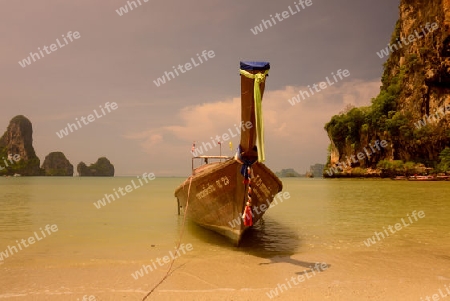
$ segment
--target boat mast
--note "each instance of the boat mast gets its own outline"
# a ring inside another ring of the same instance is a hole
[[[256,129],[255,104],[255,97],[254,93],[255,85],[255,79],[241,74],[241,141],[240,139],[241,155],[242,159],[254,162],[258,157],[258,153],[256,149],[257,130]],[[256,74],[265,74],[266,71],[270,69],[270,64],[267,62],[240,62],[240,69],[245,71],[253,75]],[[265,79],[259,85],[261,93],[261,99],[263,95],[265,87]],[[251,128],[249,128],[245,125],[251,123]]]

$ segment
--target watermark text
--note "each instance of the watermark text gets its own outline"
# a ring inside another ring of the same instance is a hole
[[[77,130],[83,126],[82,124],[87,125],[104,116],[107,114],[105,110],[109,113],[113,112],[110,110],[116,110],[118,107],[117,103],[113,102],[111,104],[108,102],[104,104],[104,108],[102,105],[99,106],[101,111],[102,115],[99,114],[95,108],[93,111],[94,114],[90,114],[86,117],[82,115],[79,121],[78,118],[75,118],[76,123],[67,123],[67,126],[63,129],[62,129],[58,132],[56,132],[56,135],[61,139],[73,132]]]
[[[304,10],[308,7],[312,5],[312,0],[299,0],[298,3],[294,1],[294,9],[290,6],[288,6],[288,10],[286,10],[281,13],[276,13],[275,16],[271,15],[269,16],[269,20],[261,20],[261,23],[253,28],[250,29],[253,34],[256,35],[263,32],[264,30],[269,28],[277,24],[277,19],[279,23],[280,22],[287,19],[292,16]]]
[[[73,32],[69,31],[66,36],[64,34],[62,35],[64,43],[60,42],[59,38],[56,39],[56,44],[54,43],[49,46],[45,45],[42,48],[38,47],[38,52],[34,53],[32,52],[31,51],[29,56],[21,61],[18,62],[21,67],[24,68],[31,64],[32,62],[36,62],[36,60],[39,60],[45,56],[44,51],[47,55],[58,50],[64,47],[70,43],[66,40],[69,39],[71,43],[72,42],[77,39],[81,37],[79,32],[77,31]]]
[[[181,244],[178,249],[175,246],[175,252],[169,251],[169,255],[163,256],[162,258],[158,257],[155,261],[151,259],[151,264],[149,265],[143,265],[142,268],[131,274],[132,277],[136,280],[142,277],[146,274],[149,274],[149,270],[151,273],[159,267],[155,264],[157,263],[161,267],[165,264],[167,264],[171,262],[171,260],[174,260],[180,256],[185,254],[188,252],[193,250],[193,245],[189,243],[185,245]]]
[[[312,85],[308,85],[308,91],[301,90],[297,95],[290,99],[288,99],[288,102],[293,106],[298,103],[299,103],[303,100],[312,96],[316,93],[318,93],[324,90],[347,77],[351,75],[348,69],[343,70],[339,69],[338,71],[337,69],[336,76],[333,71],[331,74],[334,81],[331,81],[328,76],[325,79],[326,81],[319,82]]]
[[[53,233],[57,232],[58,228],[56,224],[50,225],[48,224],[44,227],[44,231],[41,227],[40,229],[40,233],[39,233],[35,231],[32,236],[31,236],[26,239],[21,239],[20,242],[17,239],[16,242],[18,244],[11,246],[9,244],[5,251],[0,252],[0,261],[5,261],[3,260],[22,250],[22,247],[26,248],[35,243],[47,237],[47,235],[49,236]]]
[[[380,151],[380,145],[383,149],[384,148],[388,146],[388,142],[385,140],[381,140],[383,141],[376,140],[373,147],[369,142],[369,146],[372,151],[373,152],[369,152],[365,146],[363,149],[365,153],[361,152],[360,152],[355,156],[356,155],[352,155],[349,159],[346,155],[347,161],[347,162],[343,161],[335,164],[337,166],[333,166],[326,171],[330,177],[333,176],[333,173],[338,173],[340,168],[342,172],[345,168],[350,167],[351,167],[352,162],[354,163],[359,163],[356,159],[357,156],[358,160],[363,160],[366,158],[366,154],[368,158],[375,153],[376,153],[377,149]],[[375,147],[376,149],[373,148]],[[351,162],[350,160],[351,157]]]
[[[234,125],[234,129],[229,128],[226,132],[221,135],[216,135],[214,138],[210,136],[211,142],[204,142],[199,147],[195,147],[195,143],[191,151],[192,155],[195,157],[201,155],[203,155],[203,153],[213,149],[213,146],[216,147],[223,141],[225,142],[234,137],[238,137],[240,135],[241,131],[247,131],[245,130],[250,129],[254,126],[253,125],[250,121],[246,121],[245,124],[242,120],[238,127],[235,123]],[[227,134],[229,133],[230,135]]]
[[[168,81],[175,79],[176,76],[180,76],[181,74],[177,71],[179,71],[183,74],[195,67],[199,66],[210,58],[211,59],[215,57],[215,54],[213,50],[209,50],[209,51],[204,50],[201,55],[197,53],[197,60],[193,58],[191,58],[191,62],[188,62],[183,65],[179,64],[177,67],[173,66],[173,71],[165,72],[162,77],[160,77],[153,81],[156,86],[159,87],[163,84],[165,84],[167,80]]]
[[[131,192],[143,186],[147,183],[148,185],[149,181],[156,179],[154,173],[144,173],[142,176],[142,180],[139,175],[137,178],[138,180],[140,185],[136,185],[133,178],[130,185],[126,185],[125,188],[121,187],[119,187],[116,192],[116,188],[113,189],[114,193],[115,194],[106,194],[105,192],[105,196],[101,199],[96,202],[92,204],[98,209],[100,209],[113,201],[120,198],[121,196],[125,196],[126,194]],[[142,182],[144,181],[145,183]],[[119,194],[120,191],[120,196]]]
[[[272,204],[268,199],[266,199],[266,203],[262,203],[258,206],[253,206],[251,211],[252,217],[254,217],[254,213],[259,214],[257,215],[264,213],[266,210],[275,206],[279,203],[278,202],[279,200],[281,204],[284,200],[286,200],[290,198],[290,193],[288,192],[282,192],[284,193],[279,193],[275,196],[273,202],[272,200]],[[228,223],[233,228],[238,227],[240,226],[243,219],[245,219],[246,215],[244,214],[241,220],[241,217],[236,218]],[[256,188],[257,190],[258,184],[258,177],[256,177],[255,180],[255,184],[253,188],[253,193],[257,193]]]
[[[390,225],[387,227],[389,231],[384,227],[382,232],[374,232],[375,235],[368,239],[364,241],[364,244],[368,247],[377,243],[377,240],[381,242],[381,239],[386,239],[384,238],[389,237],[389,232],[392,234],[394,234],[398,231],[402,230],[404,225],[405,228],[409,226],[414,222],[409,214],[407,214],[408,219],[410,223],[405,222],[404,218],[400,218],[402,223],[396,223],[394,226]],[[417,218],[424,218],[426,214],[422,211],[417,212],[415,209],[411,214],[412,216],[416,222],[420,219]]]
[[[328,269],[328,265],[325,263],[316,263],[314,267],[312,269],[310,265],[310,271],[308,271],[304,274],[301,274],[297,276],[292,276],[289,280],[286,278],[286,282],[279,285],[265,294],[271,299],[278,296],[285,291],[286,291],[291,288],[292,288],[292,285],[298,285],[302,282],[303,282],[307,279],[309,279],[316,275],[316,271],[319,273],[324,271]]]
[[[414,42],[418,39],[420,39],[424,37],[429,33],[435,31],[440,26],[436,23],[432,23],[428,22],[425,24],[425,28],[422,26],[420,26],[420,30],[414,30],[414,34],[409,35],[407,38],[403,37],[401,39],[397,38],[396,43],[392,44],[387,44],[387,47],[379,52],[375,53],[380,57],[378,58],[383,58],[389,56],[389,54],[394,52],[395,51],[399,50],[399,48],[403,48],[403,45],[409,45],[409,44]]]
[[[138,2],[140,7],[141,6],[143,5],[142,2],[146,3],[150,1],[148,0],[137,0],[135,1],[127,1],[127,4],[122,7],[121,7],[118,9],[116,11],[119,16],[122,16],[130,11],[135,10],[133,9],[138,8]],[[130,10],[127,9],[129,8]]]

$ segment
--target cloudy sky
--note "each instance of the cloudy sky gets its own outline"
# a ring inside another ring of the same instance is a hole
[[[191,145],[209,141],[211,136],[221,135],[240,120],[240,95],[239,60],[262,60],[271,62],[270,76],[267,80],[263,106],[266,134],[266,164],[274,171],[291,167],[302,173],[313,163],[325,163],[329,140],[323,128],[325,123],[348,104],[367,105],[379,90],[383,61],[375,54],[388,43],[398,17],[398,0],[312,0],[312,5],[295,14],[289,13],[289,5],[295,11],[294,0],[269,1],[265,0],[229,1],[206,0],[184,1],[140,0],[141,5],[120,16],[116,11],[128,2],[123,0],[100,1],[96,0],[35,0],[0,1],[0,100],[0,131],[5,131],[11,117],[21,114],[29,118],[33,124],[34,147],[41,161],[52,151],[62,151],[75,166],[81,161],[92,164],[98,157],[107,156],[115,166],[117,175],[136,175],[152,171],[157,176],[187,176],[190,172]],[[349,70],[350,76],[294,106],[287,101],[309,85],[323,81],[338,69]],[[175,66],[189,62],[205,49],[214,51],[214,57],[159,87],[152,82]],[[116,102],[119,107],[62,138],[56,135],[60,130],[97,110],[108,102]],[[282,11],[288,11],[289,17],[255,35],[249,30]],[[62,45],[24,68],[18,63],[40,49],[58,42]],[[69,32],[79,32],[80,37],[66,44],[62,38]],[[215,155],[220,151],[215,148],[206,154]],[[232,151],[224,147],[223,153],[231,155]],[[233,138],[233,143],[236,147],[239,139]]]

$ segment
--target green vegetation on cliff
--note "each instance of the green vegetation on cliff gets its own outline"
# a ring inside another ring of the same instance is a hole
[[[8,156],[8,152],[6,147],[0,148],[0,176],[11,176],[15,174],[26,175],[34,175],[34,176],[43,174],[39,169],[35,168],[40,165],[40,161],[38,157],[27,160],[21,158],[17,161],[15,161],[12,156]],[[13,155],[10,152],[9,155]]]
[[[42,166],[46,176],[73,176],[73,166],[62,152],[53,152],[47,155]]]
[[[439,159],[440,157],[440,162],[438,166],[438,170],[442,172],[446,171],[450,171],[450,147],[446,147],[440,154]]]
[[[32,134],[33,132],[32,125],[29,119],[22,115],[18,115],[11,119],[6,131],[0,139],[0,175],[11,175],[18,174],[26,176],[37,176],[42,175],[42,170],[39,168],[40,164],[40,159],[36,156],[35,151],[32,145]],[[11,157],[21,158],[17,161],[13,160],[7,160],[12,158]]]
[[[450,98],[450,62],[444,53],[447,37],[444,24],[449,21],[444,16],[444,2],[438,5],[433,3],[402,0],[400,6],[401,13],[391,38],[390,44],[398,46],[401,41],[432,22],[439,24],[439,28],[417,39],[413,43],[403,44],[402,47],[392,48],[391,53],[384,65],[384,71],[381,79],[382,85],[379,95],[372,99],[370,106],[358,108],[349,108],[333,118],[324,126],[331,140],[329,166],[365,147],[373,141],[383,139],[389,142],[389,147],[379,156],[352,164],[352,167],[377,168],[395,173],[409,173],[421,166],[431,167],[438,171],[449,170],[448,151],[446,147],[450,147],[450,114],[441,114],[439,118],[430,117],[440,110],[446,111]],[[418,120],[425,120],[424,125],[419,127]]]
[[[102,157],[98,159],[96,163],[92,164],[88,167],[84,162],[80,162],[77,167],[77,171],[79,174],[79,176],[107,176],[111,177],[114,176],[114,167],[108,159],[104,157]]]

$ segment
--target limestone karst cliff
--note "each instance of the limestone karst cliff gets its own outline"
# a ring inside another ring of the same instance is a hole
[[[0,176],[12,176],[17,174],[23,176],[73,176],[74,168],[73,166],[62,152],[52,152],[46,157],[40,169],[40,160],[36,155],[33,145],[33,129],[32,124],[29,119],[22,115],[18,115],[11,120],[6,131],[0,139]],[[82,161],[78,166],[78,171],[81,176],[114,176],[114,167],[107,158],[103,157],[98,159],[96,163],[87,167]]]
[[[1,160],[0,169],[0,175],[11,175],[18,174],[28,176],[37,176],[42,174],[40,167],[40,161],[36,154],[32,144],[33,140],[32,136],[33,130],[31,122],[24,115],[18,115],[11,120],[4,135],[0,139],[0,156]]]
[[[432,0],[428,1],[408,0],[401,0],[399,8],[399,18],[391,38],[384,52],[377,52],[378,56],[385,54],[389,57],[385,63],[380,94],[372,100],[371,107],[350,108],[340,115],[333,116],[331,121],[324,126],[331,141],[328,168],[339,165],[344,171],[357,167],[374,169],[380,166],[380,162],[397,160],[415,162],[434,168],[439,164],[439,155],[445,148],[450,146],[450,0]],[[388,146],[360,160],[347,160],[354,155],[371,145],[377,140],[387,140]]]
[[[42,168],[44,171],[44,175],[49,176],[73,176],[74,168],[70,162],[65,156],[62,152],[52,152],[46,156]]]
[[[110,177],[114,176],[114,166],[107,158],[103,157],[102,157],[98,159],[96,163],[92,164],[88,167],[84,162],[80,162],[77,166],[77,171],[80,177],[85,176],[101,176],[106,177],[104,176]]]

